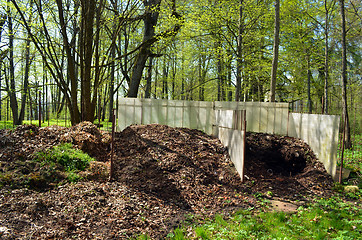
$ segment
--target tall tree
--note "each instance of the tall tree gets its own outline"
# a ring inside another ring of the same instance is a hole
[[[328,54],[329,48],[329,9],[327,2],[327,0],[324,0],[325,16],[325,24],[324,28],[325,36],[325,54],[324,59],[325,57],[324,66],[325,75],[324,82],[324,88],[323,105],[322,109],[324,114],[328,114],[328,88],[329,68],[329,58]]]
[[[21,125],[23,120],[24,120],[25,115],[26,103],[27,96],[29,95],[29,78],[30,66],[32,61],[32,57],[30,55],[30,48],[31,38],[28,33],[27,35],[25,47],[25,52],[24,56],[25,60],[24,74],[23,81],[23,86],[21,100],[21,104],[19,117],[16,121],[16,125]],[[30,1],[30,13],[29,22],[31,26],[32,18],[32,11],[33,1]]]
[[[182,24],[182,19],[180,15],[176,12],[176,0],[172,0],[171,5],[171,18],[175,18],[176,22],[174,26],[170,29],[168,29],[158,34],[155,33],[155,28],[157,24],[160,11],[161,0],[143,0],[144,8],[143,21],[144,25],[143,38],[142,43],[138,51],[132,72],[128,94],[128,97],[137,97],[139,87],[147,59],[152,54],[151,47],[154,43],[163,38],[167,38],[176,35],[180,29]]]
[[[3,59],[4,59],[6,55],[6,51],[2,51],[0,47],[0,121],[2,118],[2,93],[2,72],[3,74],[2,67]],[[5,14],[1,14],[0,17],[0,43],[1,41],[3,29],[4,26],[7,18],[7,15]]]
[[[237,58],[237,62],[236,71],[237,71],[236,78],[236,86],[235,97],[235,101],[241,101],[241,90],[242,70],[242,50],[244,25],[243,20],[243,0],[240,0],[239,11],[238,29],[237,42],[237,55],[236,53]]]
[[[279,52],[279,45],[280,39],[279,41],[280,21],[280,2],[281,1],[277,0],[275,2],[275,13],[274,34],[273,54],[272,67],[271,73],[270,90],[270,102],[275,102],[276,81],[277,79],[278,58]]]
[[[15,76],[14,55],[14,40],[13,19],[10,4],[10,0],[8,0],[7,12],[8,24],[9,47],[9,83],[7,84],[7,88],[8,94],[10,98],[10,106],[12,111],[13,117],[13,123],[16,124],[18,119],[18,105],[16,96],[15,81]]]
[[[342,51],[342,70],[341,74],[342,86],[342,96],[343,112],[345,123],[345,130],[344,128],[345,134],[345,147],[347,148],[351,148],[352,146],[350,134],[350,128],[348,112],[347,99],[347,57],[346,36],[346,26],[345,9],[344,0],[339,0],[340,6],[341,21],[341,25]]]

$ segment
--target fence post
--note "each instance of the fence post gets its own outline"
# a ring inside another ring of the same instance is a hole
[[[111,149],[110,164],[110,168],[109,181],[112,181],[113,179],[113,175],[114,167],[113,163],[114,147],[115,130],[116,111],[117,110],[113,109],[112,120],[112,127],[111,144]]]
[[[41,93],[39,90],[39,127],[41,127]]]
[[[346,122],[347,118],[345,117],[348,115],[345,115],[344,118],[343,134],[342,146],[341,155],[341,161],[340,170],[339,177],[339,181],[340,185],[342,183],[343,165],[343,160],[344,150],[345,138]]]
[[[242,171],[241,182],[245,181],[244,180],[244,172],[245,158],[246,142],[246,128],[247,130],[246,123],[247,125],[246,118],[246,110],[243,110],[242,113],[242,123],[243,139],[243,156],[242,167]]]

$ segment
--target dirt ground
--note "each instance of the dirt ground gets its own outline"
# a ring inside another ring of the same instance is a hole
[[[28,125],[20,126],[13,130],[0,130],[0,182],[2,186],[0,193],[0,239],[126,239],[145,233],[156,239],[163,238],[183,221],[197,217],[208,218],[216,214],[231,214],[239,209],[256,208],[262,207],[257,199],[266,198],[302,205],[316,196],[327,197],[332,194],[333,181],[307,144],[298,139],[267,134],[255,133],[247,133],[245,169],[245,182],[241,183],[240,178],[228,156],[227,150],[219,140],[200,131],[182,128],[173,128],[162,125],[130,126],[120,133],[116,133],[114,148],[114,178],[112,182],[107,181],[111,146],[111,137],[109,133],[97,130],[96,126],[87,121],[70,128],[54,126],[40,128]],[[63,142],[69,142],[96,159],[89,169],[79,174],[84,177],[81,182],[60,184],[62,173],[56,172],[46,178],[38,173],[42,171],[42,166],[33,161],[36,152],[45,151]],[[56,176],[59,181],[52,181]]]

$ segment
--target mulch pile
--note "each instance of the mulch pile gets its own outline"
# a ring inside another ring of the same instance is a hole
[[[325,171],[323,165],[318,162],[307,144],[298,139],[258,133],[248,133],[247,137],[245,169],[245,182],[241,183],[240,178],[233,166],[226,149],[219,140],[200,131],[182,128],[173,128],[162,125],[131,126],[116,134],[114,158],[114,177],[112,183],[100,178],[90,181],[86,176],[84,181],[58,186],[50,185],[42,191],[24,188],[12,189],[6,183],[10,177],[29,174],[33,171],[32,159],[35,152],[44,151],[63,142],[71,142],[77,147],[107,165],[110,158],[110,134],[99,130],[90,122],[84,122],[76,126],[69,128],[55,126],[40,128],[33,126],[19,126],[14,131],[0,130],[0,174],[3,187],[0,193],[0,237],[5,239],[26,238],[45,239],[49,238],[58,239],[68,238],[87,239],[126,239],[144,232],[156,239],[163,238],[175,227],[185,220],[193,216],[210,217],[216,213],[229,214],[236,210],[260,206],[255,197],[272,195],[276,198],[290,201],[307,199],[311,196],[328,196],[333,183],[332,179]]]

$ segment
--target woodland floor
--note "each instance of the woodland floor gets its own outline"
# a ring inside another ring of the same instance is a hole
[[[200,131],[182,128],[173,128],[162,125],[130,126],[116,135],[114,157],[114,178],[112,182],[108,182],[111,137],[109,133],[100,131],[92,123],[85,122],[70,128],[53,126],[41,128],[29,125],[20,126],[13,130],[0,130],[0,174],[2,187],[0,191],[0,239],[125,239],[145,233],[155,239],[163,238],[183,221],[196,216],[208,218],[216,214],[231,214],[238,209],[263,208],[257,198],[266,197],[295,204],[299,206],[316,197],[329,197],[332,193],[333,181],[324,168],[317,160],[309,146],[299,139],[259,133],[247,133],[245,172],[245,182],[241,183],[240,178],[228,156],[227,150],[219,140]],[[80,173],[83,178],[81,182],[60,184],[63,174],[60,170],[47,175],[39,164],[33,161],[36,152],[45,151],[63,142],[69,142],[96,159],[86,171]]]

